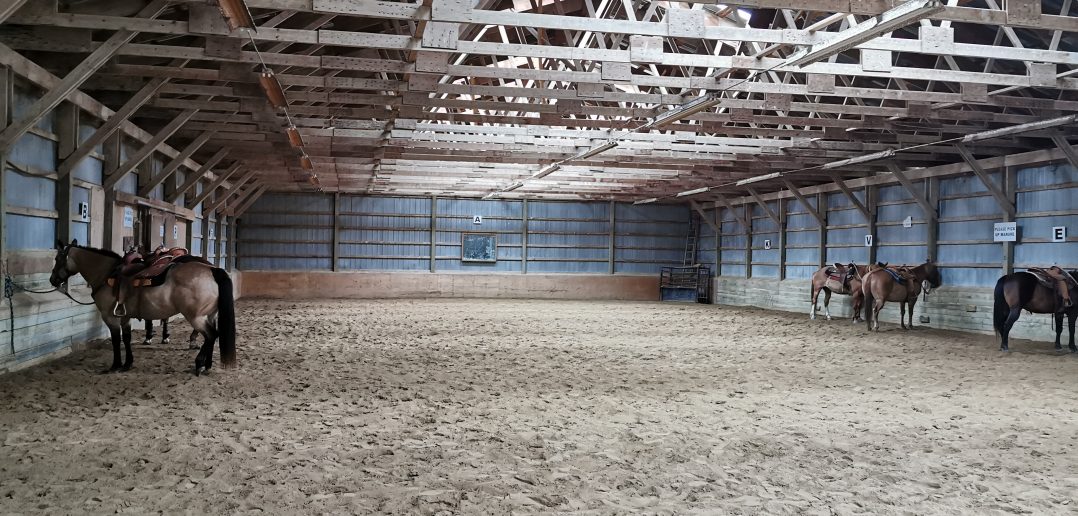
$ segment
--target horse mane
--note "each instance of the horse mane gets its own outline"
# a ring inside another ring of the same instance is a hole
[[[117,253],[111,250],[91,247],[78,245],[72,246],[79,249],[88,251],[117,260],[122,260],[123,258]]]

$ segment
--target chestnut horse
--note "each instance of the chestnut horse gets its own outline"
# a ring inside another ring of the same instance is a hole
[[[811,304],[810,319],[815,319],[818,308],[818,297],[820,292],[824,291],[824,309],[826,320],[832,320],[829,310],[829,303],[832,293],[851,296],[853,311],[851,322],[860,322],[863,296],[861,289],[861,279],[867,270],[867,266],[858,266],[853,263],[845,265],[836,262],[835,265],[821,268],[811,276]]]
[[[1064,316],[1067,315],[1070,336],[1069,343],[1070,353],[1078,352],[1075,343],[1075,330],[1078,317],[1078,302],[1061,311],[1057,311],[1057,292],[1043,286],[1034,275],[1028,272],[1017,272],[998,279],[994,292],[994,302],[993,319],[994,327],[1001,337],[1001,351],[1009,351],[1009,334],[1014,324],[1018,319],[1023,308],[1033,313],[1053,313],[1056,333],[1055,350],[1062,350],[1060,339],[1062,333]],[[1072,299],[1078,299],[1078,288],[1068,282]],[[1078,278],[1078,270],[1073,270],[1069,272],[1072,278]]]
[[[50,283],[65,294],[69,277],[81,273],[92,290],[93,300],[110,331],[113,345],[113,364],[106,372],[127,371],[134,365],[131,344],[131,318],[163,320],[180,312],[195,330],[204,336],[204,343],[195,360],[195,374],[199,375],[212,367],[213,344],[220,337],[221,361],[227,368],[235,364],[235,319],[232,281],[225,270],[196,262],[177,263],[167,271],[164,282],[159,286],[135,288],[126,300],[127,314],[119,317],[113,314],[116,299],[114,290],[107,287],[107,281],[123,257],[109,250],[78,246],[77,240],[67,245],[57,242],[57,253]],[[121,336],[126,350],[126,359],[121,363],[120,350]]]
[[[862,282],[862,291],[864,295],[864,317],[870,331],[879,329],[878,315],[886,301],[899,302],[901,307],[900,322],[903,329],[913,329],[913,313],[917,298],[923,288],[926,294],[943,283],[937,266],[930,261],[907,270],[912,277],[899,282],[895,278],[899,275],[895,267],[888,267],[884,263],[871,266],[864,276]],[[905,322],[907,304],[909,309],[909,327]]]

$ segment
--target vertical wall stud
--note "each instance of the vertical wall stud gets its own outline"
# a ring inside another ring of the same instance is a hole
[[[67,174],[57,180],[56,189],[56,208],[58,215],[56,226],[57,238],[64,242],[69,242],[73,239],[72,204],[73,179],[72,174]],[[59,138],[58,149],[58,154],[62,156],[71,153],[78,144],[79,114],[79,108],[70,102],[63,102],[57,110],[56,130]]]
[[[721,249],[722,227],[722,222],[721,211],[718,204],[716,202],[713,206],[713,213],[715,228],[715,236],[714,249],[715,253],[714,264],[713,277],[719,276],[721,272]],[[714,296],[711,297],[714,303]]]
[[[614,274],[616,270],[616,205],[614,201],[609,201],[609,232],[608,255],[608,274]]]
[[[777,203],[779,221],[778,236],[778,249],[779,253],[778,264],[778,280],[786,280],[786,238],[788,202],[784,199],[780,198]]]
[[[333,207],[332,211],[333,221],[333,233],[331,271],[339,271],[340,249],[340,224],[339,220],[340,214],[340,204],[341,200],[339,191],[333,194]]]
[[[430,215],[430,229],[429,268],[431,273],[436,272],[436,253],[437,231],[437,208],[438,196],[431,196]]]
[[[927,225],[926,238],[926,249],[927,255],[926,259],[934,262],[938,262],[938,248],[939,226],[938,216],[925,221]],[[938,215],[940,209],[939,202],[939,180],[936,176],[925,180],[926,197],[928,203]]]
[[[1009,166],[1003,168],[1004,193],[1011,206],[1017,206],[1016,200],[1017,186],[1017,168]],[[1002,272],[1004,275],[1013,273],[1014,267],[1014,242],[1003,242],[1003,255]],[[1004,222],[1016,222],[1016,214],[1003,209]]]
[[[879,242],[877,236],[877,222],[878,214],[877,198],[878,188],[871,186],[867,186],[864,191],[865,195],[865,203],[868,211],[867,224],[867,234],[872,235],[873,241],[868,250],[868,260],[871,265],[877,262]]]
[[[104,245],[106,249],[123,251],[121,234],[117,233],[115,226],[116,222],[116,193],[115,188],[106,188],[104,192]],[[118,166],[121,156],[122,132],[117,132],[106,138],[103,147],[104,160],[102,166],[103,170],[111,170]]]
[[[201,221],[202,239],[201,250],[202,256],[208,260],[211,259],[209,251],[210,236],[210,225],[209,212],[204,210],[202,212]]]
[[[6,149],[0,149],[0,273],[7,274],[7,256],[8,250],[6,245],[7,225],[6,179],[7,173],[7,159],[8,153]],[[5,66],[0,66],[0,128],[6,128],[10,122],[10,108],[12,100],[12,77],[10,69]]]
[[[816,209],[823,219],[823,223],[819,225],[818,246],[818,267],[824,267],[827,262],[827,257],[826,253],[827,247],[828,223],[828,197],[821,193],[816,195]]]
[[[745,269],[745,278],[752,278],[752,247],[753,223],[752,204],[745,204],[743,208],[745,212]]]
[[[528,258],[528,201],[526,198],[522,200],[522,228],[521,236],[522,240],[521,255],[521,274],[527,274]]]

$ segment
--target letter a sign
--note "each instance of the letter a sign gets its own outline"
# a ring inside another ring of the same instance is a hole
[[[473,224],[477,225],[481,225],[482,223],[482,216],[476,214],[473,218]]]

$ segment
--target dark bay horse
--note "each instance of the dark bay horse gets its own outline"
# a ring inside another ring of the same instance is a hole
[[[870,331],[879,329],[878,315],[887,301],[899,302],[901,307],[900,322],[903,329],[912,329],[914,307],[923,287],[926,293],[942,284],[941,276],[936,266],[930,261],[907,270],[910,277],[900,282],[895,277],[902,277],[897,268],[879,264],[871,266],[864,276],[862,282],[862,289],[864,296],[864,317]],[[905,322],[907,305],[909,309],[909,327]]]
[[[1055,350],[1062,350],[1061,339],[1064,315],[1067,316],[1070,335],[1069,344],[1070,353],[1078,352],[1075,343],[1075,330],[1078,317],[1078,302],[1061,312],[1057,312],[1056,292],[1043,286],[1034,275],[1028,272],[1018,272],[1001,277],[997,282],[994,292],[993,322],[995,329],[1001,336],[1001,351],[1009,351],[1009,334],[1014,324],[1018,319],[1023,308],[1033,313],[1053,313],[1056,333]],[[1071,299],[1078,299],[1078,288],[1071,284],[1069,287]],[[1078,278],[1078,270],[1072,270],[1069,275]]]
[[[818,308],[818,297],[820,292],[824,291],[824,309],[826,320],[832,320],[829,310],[829,303],[832,293],[846,295],[850,295],[853,308],[852,323],[861,320],[861,313],[863,297],[861,286],[861,279],[867,270],[867,266],[858,266],[853,263],[843,264],[836,263],[832,266],[820,268],[811,276],[811,304],[810,319],[815,319]]]
[[[183,315],[195,330],[205,337],[204,343],[195,360],[195,375],[201,374],[212,367],[213,344],[220,337],[221,362],[227,367],[235,365],[235,315],[232,280],[226,271],[197,262],[178,263],[169,269],[162,284],[158,286],[135,288],[126,301],[127,313],[122,316],[113,315],[116,302],[115,292],[105,284],[123,258],[112,251],[79,246],[75,240],[68,244],[57,243],[57,255],[49,283],[62,292],[66,292],[68,278],[81,273],[92,290],[92,296],[103,320],[110,330],[113,347],[113,364],[107,372],[128,371],[133,365],[130,322],[132,318],[162,320],[179,313]],[[121,336],[126,350],[126,359],[121,363],[120,350]]]

